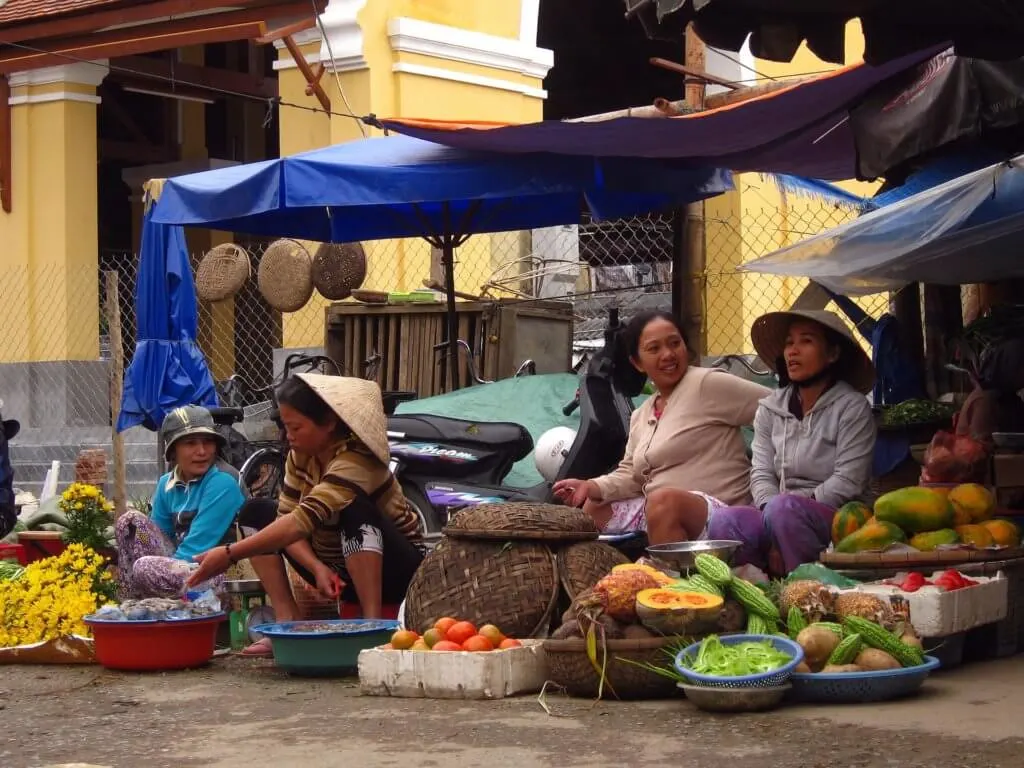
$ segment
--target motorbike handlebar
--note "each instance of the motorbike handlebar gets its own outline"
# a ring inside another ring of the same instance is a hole
[[[308,355],[294,354],[286,358],[283,368],[283,374],[282,378],[287,378],[291,371],[303,365],[315,366],[324,363],[328,364],[334,371],[336,375],[342,375],[341,367],[331,358],[323,355]]]
[[[569,416],[577,410],[580,406],[580,399],[579,394],[571,401],[562,408],[562,412],[564,416]]]

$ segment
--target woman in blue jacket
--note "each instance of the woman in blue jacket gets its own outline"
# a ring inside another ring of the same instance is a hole
[[[234,476],[217,468],[218,449],[225,440],[215,429],[212,417],[207,409],[196,406],[175,409],[166,416],[161,428],[166,448],[166,459],[174,465],[173,470],[160,478],[153,497],[151,517],[133,511],[122,516],[115,526],[123,586],[128,597],[177,597],[183,594],[188,576],[194,568],[193,557],[231,539],[233,523],[245,499]]]

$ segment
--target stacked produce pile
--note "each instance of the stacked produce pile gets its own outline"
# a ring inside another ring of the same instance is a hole
[[[786,631],[805,651],[805,660],[795,671],[805,673],[828,672],[853,672],[902,668],[924,664],[924,656],[921,643],[908,619],[893,611],[889,602],[877,596],[855,592],[834,594],[828,586],[812,580],[800,580],[785,584],[779,599],[780,612],[786,616]]]
[[[106,558],[78,543],[69,546],[61,555],[36,561],[22,569],[6,564],[0,572],[0,649],[40,643],[69,636],[89,636],[89,631],[82,619],[113,598],[114,582],[106,567]]]
[[[652,567],[640,564],[618,565],[591,589],[580,593],[562,617],[562,623],[553,636],[556,640],[596,635],[607,639],[642,639],[661,636],[691,636],[744,630],[751,634],[766,634],[779,623],[780,615],[777,606],[754,584],[734,576],[726,563],[716,557],[702,553],[696,556],[696,574],[684,579],[674,579]]]
[[[442,617],[432,626],[425,628],[422,635],[410,629],[400,629],[391,635],[390,642],[382,647],[383,650],[402,650],[443,652],[447,651],[486,652],[523,647],[519,640],[507,637],[495,624],[486,624],[478,628],[471,622],[450,617]]]
[[[947,491],[932,487],[914,486],[890,492],[878,498],[872,509],[860,502],[850,502],[839,509],[833,518],[832,539],[838,553],[854,553],[883,550],[893,545],[904,544],[923,552],[930,552],[942,547],[963,546],[978,548],[1005,547],[1020,547],[1021,535],[1016,525],[1007,519],[993,519],[995,500],[990,490],[981,485],[972,483],[957,486]]]

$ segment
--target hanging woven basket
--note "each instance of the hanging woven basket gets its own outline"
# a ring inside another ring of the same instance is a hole
[[[366,279],[367,265],[365,250],[361,243],[323,243],[319,246],[313,259],[313,282],[316,289],[322,296],[333,301],[339,301],[348,298],[354,290],[359,289]]]
[[[243,248],[233,243],[224,243],[213,248],[204,255],[197,270],[195,282],[197,295],[200,300],[208,302],[218,302],[229,298],[237,294],[251,275],[251,265],[249,253]]]
[[[260,293],[271,307],[282,312],[296,312],[307,304],[313,293],[312,270],[312,261],[306,248],[296,240],[288,239],[280,239],[269,245],[260,261],[258,273],[258,285]]]

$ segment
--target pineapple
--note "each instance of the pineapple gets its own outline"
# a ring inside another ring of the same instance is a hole
[[[840,621],[851,616],[857,616],[878,624],[888,629],[894,628],[896,618],[888,601],[874,595],[858,592],[846,592],[838,595],[835,599],[835,614]]]
[[[834,597],[830,589],[825,585],[819,582],[811,580],[798,580],[785,585],[782,590],[779,600],[781,615],[787,616],[792,607],[796,607],[803,615],[809,624],[821,621],[832,614],[834,609]]]

